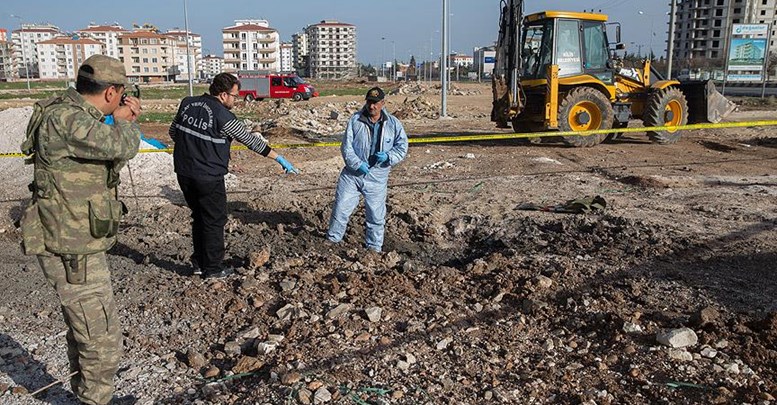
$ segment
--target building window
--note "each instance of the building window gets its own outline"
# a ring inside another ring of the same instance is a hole
[[[147,73],[149,72],[149,67],[144,67],[143,70],[146,74]]]

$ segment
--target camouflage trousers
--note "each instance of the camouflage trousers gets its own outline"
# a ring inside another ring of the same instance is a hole
[[[71,373],[79,371],[70,381],[72,390],[83,403],[99,405],[106,404],[112,399],[114,389],[113,378],[116,373],[122,352],[122,337],[105,252],[86,256],[86,282],[82,284],[71,284],[67,281],[65,267],[60,256],[52,255],[38,255],[38,260],[46,278],[58,294],[68,331],[66,337],[68,346],[67,350]]]

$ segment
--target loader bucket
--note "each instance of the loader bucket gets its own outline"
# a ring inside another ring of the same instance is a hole
[[[719,122],[728,115],[736,108],[736,104],[730,101],[717,90],[713,80],[705,80],[703,81],[693,81],[683,82],[678,86],[684,94],[688,103],[689,113],[688,124],[707,122],[714,123]]]

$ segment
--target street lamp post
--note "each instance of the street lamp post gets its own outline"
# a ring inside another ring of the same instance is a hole
[[[442,16],[442,31],[441,63],[441,107],[440,118],[447,118],[447,87],[448,83],[447,78],[448,69],[447,56],[449,47],[447,33],[448,35],[448,0],[442,0],[443,15]]]
[[[26,59],[24,41],[24,35],[22,21],[22,17],[18,15],[11,14],[11,17],[19,19],[19,23],[20,29],[19,33],[21,54],[22,54],[22,63],[24,66],[28,93],[31,89],[29,77],[29,68],[27,64]],[[22,70],[18,69],[19,76]]]
[[[187,1],[183,0],[184,6],[185,28],[186,51],[187,63],[187,68],[188,84],[189,92],[190,96],[193,96],[193,89],[192,70],[191,61],[190,44],[189,45],[190,38],[188,24]]]
[[[652,15],[648,15],[649,16],[651,28],[650,29],[650,37],[649,44],[648,57],[652,62],[653,54],[652,45],[653,41],[654,31],[654,20]],[[647,15],[644,11],[641,10],[637,12],[640,15]]]
[[[385,77],[385,37],[381,37],[381,45],[382,50],[381,57],[381,77]]]
[[[394,82],[398,81],[397,80],[397,75],[396,56],[396,52],[395,41],[392,40],[392,58],[393,56],[392,63],[392,72],[393,70],[392,77]]]

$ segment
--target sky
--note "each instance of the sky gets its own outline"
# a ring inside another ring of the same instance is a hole
[[[234,20],[252,18],[265,19],[279,32],[282,41],[291,41],[291,35],[307,26],[325,19],[354,24],[357,29],[357,60],[375,65],[395,58],[407,62],[412,54],[418,61],[440,53],[441,46],[442,0],[207,0],[136,0],[124,1],[68,0],[3,0],[0,4],[0,27],[10,31],[19,28],[19,23],[51,23],[68,32],[87,27],[90,22],[100,24],[117,22],[129,30],[133,24],[150,23],[163,30],[185,27],[184,6],[186,1],[190,31],[202,36],[203,52],[222,55],[221,29],[234,24]],[[669,7],[669,0],[526,0],[526,14],[544,9],[577,11],[592,10],[610,15],[610,20],[622,23],[622,41],[630,52],[636,53],[639,48],[645,55],[651,44],[656,55],[664,55]],[[499,0],[449,0],[451,51],[471,55],[474,47],[492,45],[498,36]]]

